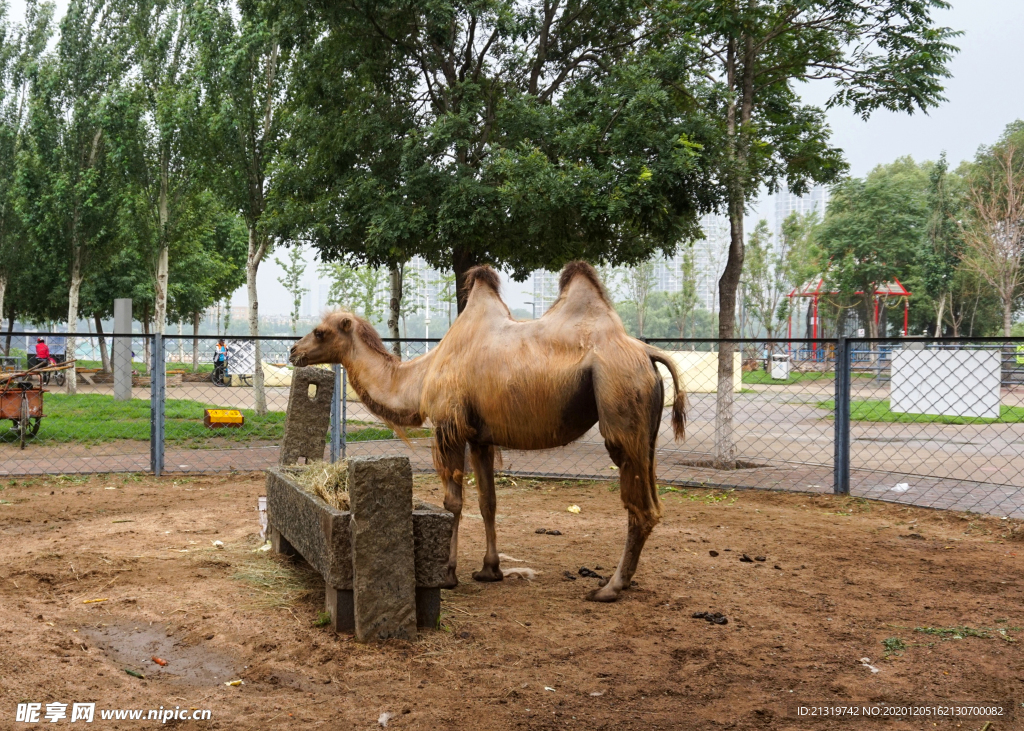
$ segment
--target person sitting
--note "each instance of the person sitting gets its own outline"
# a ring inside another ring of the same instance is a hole
[[[56,359],[51,354],[44,338],[39,337],[35,346],[35,354],[38,363],[46,363],[49,365],[56,365]]]

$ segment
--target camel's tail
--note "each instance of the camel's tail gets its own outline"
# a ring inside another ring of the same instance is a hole
[[[662,364],[670,372],[675,390],[672,408],[672,423],[675,439],[680,440],[685,439],[686,409],[686,396],[682,386],[682,381],[675,363],[663,352],[648,345],[644,346],[653,364]]]

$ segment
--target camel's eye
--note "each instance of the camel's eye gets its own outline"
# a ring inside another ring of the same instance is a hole
[[[322,340],[324,336],[322,331],[323,330],[318,329],[314,330],[314,337],[318,340]]]

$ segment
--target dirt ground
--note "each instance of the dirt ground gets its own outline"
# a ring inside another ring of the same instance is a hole
[[[618,604],[600,605],[583,601],[598,580],[577,575],[582,566],[606,575],[614,569],[626,522],[613,484],[523,481],[499,487],[499,550],[541,573],[533,582],[510,577],[500,584],[475,584],[470,577],[482,559],[482,524],[474,505],[463,519],[458,589],[443,593],[442,627],[411,642],[361,646],[318,625],[324,586],[306,567],[259,550],[256,498],[264,491],[261,473],[159,478],[118,475],[4,481],[0,498],[0,728],[29,728],[14,721],[18,703],[96,702],[96,728],[153,728],[156,721],[100,720],[100,709],[209,708],[212,720],[166,723],[180,729],[374,729],[386,712],[388,729],[740,729],[981,728],[986,719],[887,719],[800,717],[798,705],[929,704],[1001,705],[1014,715],[994,720],[988,731],[1024,728],[1023,527],[1016,521],[809,494],[688,490],[664,494],[664,517],[643,554],[635,586]],[[436,479],[417,476],[416,495],[440,503]],[[715,625],[691,616],[700,610],[725,613],[729,624]],[[742,562],[743,553],[766,561]]]

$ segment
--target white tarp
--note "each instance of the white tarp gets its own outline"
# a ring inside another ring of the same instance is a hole
[[[925,414],[970,417],[998,418],[1000,406],[1000,352],[995,350],[903,350],[893,353],[891,371],[891,411],[895,413]]]

